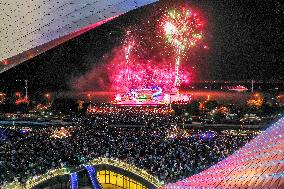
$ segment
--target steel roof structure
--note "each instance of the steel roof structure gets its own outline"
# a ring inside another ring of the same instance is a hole
[[[210,168],[200,173],[178,182],[169,184],[163,188],[174,189],[188,189],[192,188],[223,189],[243,188],[264,189],[280,189],[284,188],[284,116],[266,130],[233,154]]]
[[[0,0],[0,73],[24,61],[29,59],[85,32],[110,20],[120,15],[132,10],[157,1],[158,0],[11,0]]]

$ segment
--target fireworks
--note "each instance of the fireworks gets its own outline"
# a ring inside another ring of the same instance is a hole
[[[125,38],[121,46],[114,51],[113,59],[109,61],[107,67],[109,79],[113,89],[118,90],[116,89],[127,91],[130,89],[146,88],[157,85],[161,87],[166,91],[170,91],[174,87],[175,79],[175,70],[171,64],[171,59],[161,59],[155,60],[152,56],[148,57],[148,52],[145,56],[145,47],[141,44],[144,38],[138,37],[135,33],[127,31]],[[190,73],[188,69],[183,68],[179,73],[180,83],[188,84],[190,80]]]
[[[151,22],[151,21],[140,23],[136,26],[132,26],[125,31],[124,39],[121,42],[113,51],[105,56],[104,60],[106,64],[94,67],[94,69],[85,76],[80,78],[78,85],[75,81],[76,88],[82,89],[88,87],[88,90],[108,89],[120,92],[128,92],[132,89],[137,89],[150,88],[154,86],[158,86],[162,88],[164,92],[176,92],[181,85],[187,85],[190,83],[192,67],[182,63],[188,56],[189,49],[198,46],[202,47],[201,43],[204,37],[203,28],[204,23],[200,19],[195,12],[184,9],[180,10],[182,11],[172,10],[163,15],[161,11],[151,19],[158,22]],[[192,59],[192,62],[197,63],[196,59]],[[207,44],[202,48],[207,49]],[[190,56],[195,54],[191,52]],[[157,31],[157,23],[159,29]]]
[[[124,72],[123,76],[126,76],[127,83],[126,86],[129,87],[129,82],[130,82],[132,78],[132,74],[131,70],[129,70],[131,62],[130,60],[130,56],[133,49],[135,45],[134,41],[135,40],[130,38],[131,39],[125,40],[128,42],[125,46],[125,56],[126,66],[125,64],[126,69],[125,74]],[[129,38],[130,33],[130,31],[127,31],[127,38]]]
[[[181,56],[185,56],[189,48],[196,46],[197,43],[200,42],[203,37],[202,27],[203,25],[200,19],[195,12],[187,9],[182,9],[181,11],[171,10],[166,13],[162,17],[158,22],[161,29],[161,38],[165,38],[166,43],[173,47],[176,55],[175,74],[175,85],[176,87],[180,86],[181,81],[181,77],[179,69],[180,69]]]
[[[140,59],[136,56],[132,55],[130,60],[124,61],[119,61],[119,58],[114,60],[108,67],[108,71],[110,82],[115,89],[127,89],[125,90],[136,88],[142,88],[149,87],[157,85],[163,88],[164,90],[169,91],[174,85],[175,76],[175,72],[174,68],[170,64],[170,63],[164,60],[157,62],[152,60],[148,60]],[[180,79],[182,83],[187,84],[190,82],[190,72],[183,68],[180,72]]]
[[[186,56],[188,49],[197,45],[203,39],[203,33],[202,31],[203,25],[200,19],[194,11],[183,9],[180,11],[172,10],[163,15],[159,21],[158,19],[159,26],[162,31],[160,33],[160,37],[165,37],[166,44],[174,49],[176,57],[175,60],[175,67],[173,68],[170,63],[171,59],[159,61],[141,56],[142,53],[138,50],[144,51],[140,44],[143,44],[144,38],[140,36],[138,41],[134,39],[132,33],[128,31],[123,44],[124,53],[124,57],[116,59],[114,63],[112,63],[109,70],[111,84],[117,88],[128,88],[126,89],[146,87],[157,85],[161,86],[164,90],[169,90],[175,87],[179,87],[183,83],[189,83],[190,76],[189,71],[181,67],[182,58]]]
[[[203,37],[203,25],[200,19],[197,15],[197,14],[190,10],[184,9],[182,9],[182,11],[173,10],[169,11],[165,14],[162,17],[159,21],[159,24],[162,30],[161,29],[161,34],[163,34],[159,37],[165,38],[166,43],[169,44],[175,48],[176,53],[180,53],[178,52],[179,50],[181,55],[185,55],[185,54],[189,48],[196,46],[196,45]]]

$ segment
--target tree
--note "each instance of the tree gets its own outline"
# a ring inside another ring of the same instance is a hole
[[[247,100],[247,105],[251,108],[256,109],[254,108],[258,109],[263,105],[264,99],[263,95],[260,93],[253,93],[250,97],[248,101]]]
[[[177,116],[180,116],[184,114],[184,109],[183,105],[175,104],[174,105],[173,103],[172,108]]]
[[[73,112],[77,112],[78,110],[78,104],[74,99],[68,98],[58,98],[57,100],[56,98],[52,104],[52,105],[51,109],[56,112],[68,113]]]
[[[198,115],[200,114],[199,103],[198,101],[192,101],[191,103],[186,106],[186,111],[191,115]]]
[[[211,111],[217,107],[218,105],[217,101],[213,100],[210,100],[206,102],[205,105],[205,109],[209,111]]]

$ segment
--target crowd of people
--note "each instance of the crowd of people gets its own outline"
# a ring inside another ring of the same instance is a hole
[[[54,128],[50,127],[40,128],[34,129],[26,133],[19,133],[18,131],[6,129],[6,137],[0,140],[0,186],[5,183],[14,181],[25,182],[29,177],[42,174],[46,172],[50,169],[66,166],[77,166],[95,158],[102,157],[117,158],[145,170],[165,183],[177,181],[201,171],[205,169],[229,155],[253,138],[255,134],[237,135],[225,134],[218,130],[210,131],[211,134],[207,135],[208,130],[198,129],[186,129],[187,137],[179,137],[184,132],[176,132],[183,129],[168,123],[174,121],[174,117],[171,113],[167,114],[143,112],[136,113],[136,109],[126,114],[127,110],[120,111],[119,113],[104,112],[86,115],[78,118],[78,123],[72,127],[66,128],[70,134],[66,137],[58,138],[51,137]],[[146,127],[109,127],[108,124],[121,124],[125,121],[129,124],[143,123],[146,120],[156,124],[150,124]],[[168,116],[173,119],[170,121]],[[134,122],[130,121],[134,118]]]
[[[122,106],[118,107],[109,105],[111,106],[95,106],[88,109],[88,112],[94,117],[107,124],[116,125],[149,125],[153,126],[156,125],[160,125],[166,122],[170,122],[173,123],[175,122],[177,118],[174,114],[173,110],[170,107],[166,106],[154,107],[148,106],[126,107]]]

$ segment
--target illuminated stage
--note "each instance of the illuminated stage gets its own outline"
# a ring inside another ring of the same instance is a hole
[[[115,98],[112,102],[112,104],[116,105],[131,106],[155,106],[159,105],[176,104],[186,104],[190,103],[192,99],[192,95],[190,94],[181,94],[177,92],[173,93],[164,93],[161,87],[156,86],[149,88],[137,89],[133,89],[128,92],[129,93],[117,94],[116,93]]]

